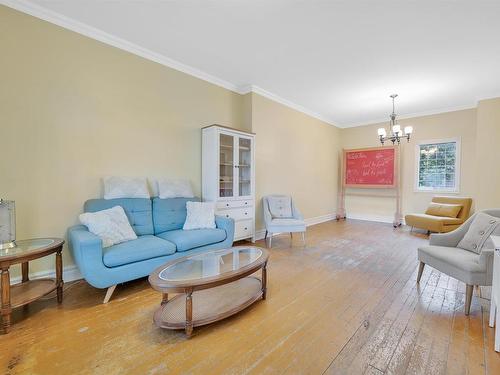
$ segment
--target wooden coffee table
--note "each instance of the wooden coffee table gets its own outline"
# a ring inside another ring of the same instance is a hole
[[[246,308],[261,298],[266,300],[266,286],[267,278],[266,269],[268,258],[267,250],[256,247],[246,246],[240,246],[227,249],[209,251],[180,258],[172,261],[156,269],[149,277],[149,281],[152,287],[163,294],[161,305],[154,315],[154,322],[159,327],[169,329],[185,329],[186,335],[190,337],[194,327],[205,325],[228,317]],[[261,269],[263,274],[260,279],[251,275]],[[168,293],[182,293],[169,300]]]
[[[25,305],[42,297],[57,289],[57,300],[60,304],[63,298],[62,261],[61,253],[63,248],[64,240],[57,238],[40,238],[35,239],[16,241],[16,247],[0,250],[1,288],[1,305],[2,329],[3,333],[9,332],[12,309]],[[29,261],[47,256],[54,253],[56,254],[56,278],[44,278],[29,280]],[[10,275],[9,270],[10,266],[21,263],[22,271],[22,282],[14,285],[10,285]]]

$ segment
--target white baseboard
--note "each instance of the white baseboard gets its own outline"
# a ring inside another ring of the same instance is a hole
[[[66,282],[82,279],[82,277],[76,265],[72,265],[63,268],[63,281]],[[51,270],[47,270],[31,273],[29,275],[30,279],[47,278],[56,278],[55,270]],[[15,284],[21,282],[22,276],[18,276],[11,278],[11,284]]]
[[[391,225],[394,221],[394,216],[386,216],[378,215],[366,214],[362,213],[360,214],[356,213],[352,214],[347,213],[347,219],[351,219],[369,221],[385,223],[390,223]],[[404,223],[404,218],[403,220],[403,225]]]
[[[336,214],[332,213],[333,214],[329,214],[310,218],[305,219],[306,225],[307,227],[310,226],[333,220],[336,218]],[[265,229],[261,229],[256,231],[255,235],[255,239],[258,240],[264,239],[266,230]],[[278,233],[273,233],[273,235],[277,234]]]

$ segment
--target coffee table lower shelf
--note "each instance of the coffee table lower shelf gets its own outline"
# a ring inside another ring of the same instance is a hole
[[[261,279],[251,276],[237,280],[233,282],[212,288],[196,291],[192,295],[192,326],[195,327],[212,323],[223,319],[239,312],[263,297],[263,293]],[[181,294],[176,296],[161,306],[154,314],[154,323],[159,327],[169,329],[185,329],[187,324],[186,321],[186,294]]]

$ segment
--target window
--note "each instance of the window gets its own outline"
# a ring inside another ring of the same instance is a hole
[[[449,139],[445,140],[441,140],[422,142],[416,145],[416,163],[417,169],[416,184],[416,191],[423,191],[458,192],[459,188],[460,166],[460,143],[459,139]]]

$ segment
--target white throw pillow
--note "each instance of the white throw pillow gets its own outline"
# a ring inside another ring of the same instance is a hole
[[[480,254],[483,248],[494,249],[493,243],[490,237],[492,235],[500,235],[500,218],[489,215],[485,213],[479,212],[475,216],[467,232],[457,246],[460,248]]]
[[[129,198],[150,198],[150,194],[148,189],[147,180],[146,178],[136,177],[127,177],[112,176],[103,178],[104,188],[104,199]]]
[[[192,202],[188,201],[186,204],[187,213],[186,220],[183,227],[184,230],[201,229],[211,229],[216,228],[215,219],[215,207],[213,202]]]
[[[79,215],[80,222],[88,228],[90,232],[100,237],[103,244],[103,248],[127,241],[137,239],[137,237],[127,218],[126,214],[121,206],[115,206],[111,208],[91,213],[90,212]]]
[[[184,179],[169,179],[165,178],[157,181],[158,185],[159,198],[163,199],[168,198],[178,198],[176,197],[190,198],[194,197],[191,185],[189,181]]]
[[[293,218],[291,203],[291,198],[287,196],[281,196],[279,197],[268,197],[269,210],[273,218]]]

